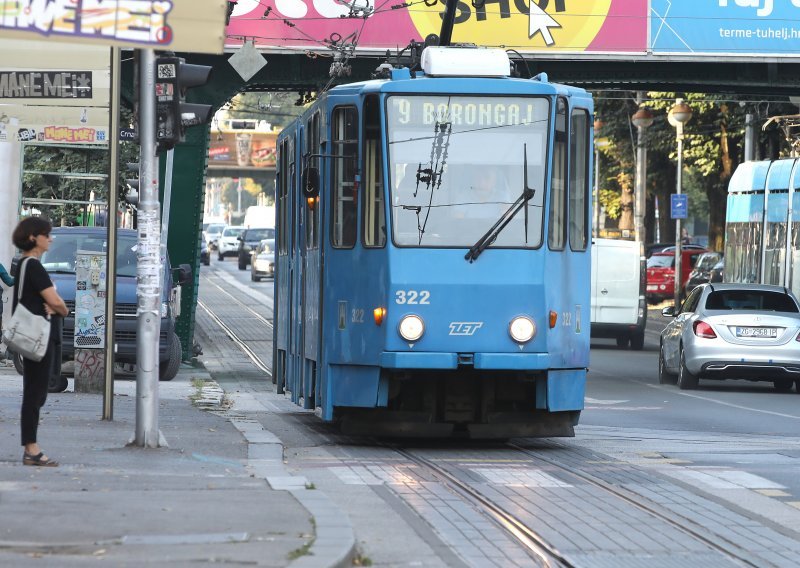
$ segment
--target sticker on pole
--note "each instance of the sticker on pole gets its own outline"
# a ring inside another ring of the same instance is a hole
[[[688,212],[688,195],[684,194],[671,194],[671,219],[686,219]]]

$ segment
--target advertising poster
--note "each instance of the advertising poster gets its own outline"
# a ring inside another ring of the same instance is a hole
[[[452,42],[511,48],[523,53],[561,52],[592,53],[645,53],[647,46],[647,0],[595,0],[591,1],[551,0],[487,0],[483,3],[460,0],[457,5]],[[276,0],[274,5],[255,0],[239,0],[228,27],[229,46],[241,45],[243,38],[255,39],[257,48],[292,48],[327,52],[332,41],[338,44],[357,43],[357,49],[376,52],[404,48],[411,40],[422,41],[430,34],[439,34],[444,2],[433,0],[425,2],[338,2],[334,0]]]
[[[651,0],[651,45],[654,54],[674,53],[700,55],[757,56],[770,55],[789,57],[800,57],[800,0],[717,0],[702,2],[678,2],[674,0]]]
[[[104,347],[105,332],[106,266],[106,253],[90,251],[77,251],[76,278],[75,319],[74,347],[81,349],[100,349]]]
[[[83,0],[0,0],[0,38],[23,40],[45,40],[107,47],[113,46],[206,53],[222,53],[227,0],[143,0],[121,1]]]
[[[64,144],[104,144],[108,140],[110,92],[110,49],[106,47],[0,39],[0,51],[5,55],[0,62],[0,141],[41,142]]]
[[[276,165],[276,146],[277,132],[263,132],[242,130],[238,131],[216,131],[212,129],[209,150],[208,167],[220,167],[259,168],[274,169]]]

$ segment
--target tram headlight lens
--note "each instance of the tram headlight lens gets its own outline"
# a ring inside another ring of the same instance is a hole
[[[400,321],[399,330],[400,335],[407,341],[416,341],[420,339],[424,333],[424,329],[425,327],[422,318],[416,315],[407,315]]]
[[[509,326],[509,332],[513,340],[519,343],[525,343],[531,340],[534,336],[536,332],[536,327],[534,323],[530,318],[523,316],[519,316],[512,320]]]

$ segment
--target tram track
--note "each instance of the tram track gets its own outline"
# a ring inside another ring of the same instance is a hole
[[[426,472],[450,492],[484,516],[507,535],[511,541],[517,543],[539,566],[565,568],[579,567],[555,546],[529,526],[527,522],[510,511],[508,507],[487,496],[467,481],[461,480],[452,465],[443,466],[411,449],[397,446],[380,440],[374,440],[376,445],[385,447]],[[659,505],[624,488],[616,486],[587,472],[536,451],[528,449],[514,443],[496,446],[510,449],[525,456],[527,462],[544,464],[604,492],[676,529],[740,566],[754,567],[764,565],[755,561],[753,555],[742,545],[713,532],[694,521]],[[202,301],[198,300],[198,305],[248,357],[262,371],[272,378],[272,370],[220,315]],[[249,314],[253,314],[262,325],[272,328],[272,323],[226,290],[217,283],[207,279],[206,281],[228,297]],[[569,448],[551,440],[557,448]]]
[[[270,377],[272,377],[272,371],[256,353],[247,345],[246,341],[242,340],[239,335],[226,324],[222,320],[218,315],[201,301],[198,299],[198,306],[204,310],[209,316],[226,334],[251,360],[258,368]]]
[[[437,479],[462,499],[470,503],[490,519],[515,541],[519,543],[526,551],[544,567],[577,568],[563,554],[530,528],[520,519],[444,468],[432,461],[409,450],[393,447],[394,451],[415,464],[428,470]]]
[[[708,528],[697,525],[695,521],[654,505],[646,499],[624,489],[613,485],[586,472],[565,464],[555,459],[543,456],[541,453],[532,451],[510,442],[505,445],[530,458],[547,464],[581,480],[619,499],[660,520],[727,557],[731,560],[744,566],[756,568],[763,565],[753,561],[750,552],[737,543],[716,534],[712,537],[708,536]]]

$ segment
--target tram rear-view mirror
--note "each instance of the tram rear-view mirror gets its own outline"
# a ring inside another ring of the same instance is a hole
[[[315,198],[319,195],[320,187],[320,179],[319,170],[314,167],[307,167],[305,170],[303,175],[304,179],[303,187],[306,198]]]

